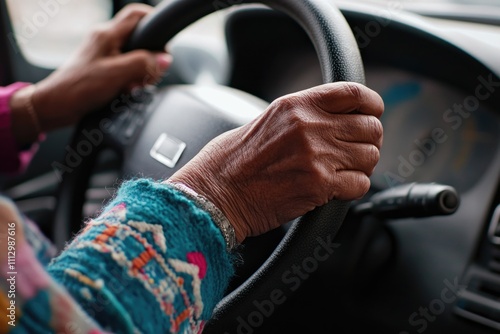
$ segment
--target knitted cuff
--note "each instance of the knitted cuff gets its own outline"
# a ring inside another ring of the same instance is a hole
[[[234,228],[226,217],[213,203],[203,196],[197,193],[192,189],[182,183],[181,183],[168,180],[162,183],[170,186],[180,192],[195,203],[197,207],[209,213],[212,219],[217,226],[220,230],[225,240],[228,252],[231,252],[236,249],[239,245],[237,242]]]

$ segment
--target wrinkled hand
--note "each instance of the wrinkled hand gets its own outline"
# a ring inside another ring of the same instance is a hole
[[[193,159],[169,179],[175,182],[182,182],[210,200],[223,211],[235,229],[238,242],[243,241],[246,237],[260,235],[294,219],[333,199],[350,200],[361,198],[369,190],[370,184],[369,178],[379,160],[383,134],[382,124],[379,120],[384,108],[383,101],[377,93],[360,84],[342,82],[323,85],[282,97],[273,102],[264,113],[249,124],[226,133],[214,139]]]
[[[32,101],[40,122],[41,128],[44,132],[76,123],[84,115],[101,107],[122,92],[127,92],[133,88],[153,84],[158,81],[172,62],[171,56],[164,53],[154,53],[143,50],[138,50],[122,54],[121,49],[141,19],[153,10],[151,6],[140,4],[133,4],[125,7],[111,20],[101,25],[90,34],[71,59],[51,75],[37,84],[32,97]],[[21,108],[27,104],[23,101],[16,102]],[[32,124],[28,118],[24,124],[24,128]],[[27,98],[20,90],[18,98]],[[11,103],[16,106],[15,94]]]

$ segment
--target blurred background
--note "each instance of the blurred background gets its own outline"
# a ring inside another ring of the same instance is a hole
[[[109,20],[113,14],[113,0],[7,0],[8,7],[14,30],[15,38],[24,57],[31,63],[45,68],[54,69],[63,63],[71,54],[91,28],[97,24]],[[467,7],[467,13],[476,12],[500,20],[500,0],[356,0],[359,2],[376,3],[400,9],[407,9],[419,12],[433,12],[437,15],[453,14],[458,15]],[[224,49],[224,45],[219,45],[221,39],[217,38],[207,40],[206,36],[211,36],[223,34],[221,20],[224,20],[224,14],[219,12],[204,18],[200,24],[196,24],[182,33],[185,39],[193,41],[195,38],[195,44],[204,46],[212,51]],[[162,2],[161,0],[144,1],[152,5]],[[205,38],[198,38],[203,34]],[[174,39],[170,44],[175,44]]]

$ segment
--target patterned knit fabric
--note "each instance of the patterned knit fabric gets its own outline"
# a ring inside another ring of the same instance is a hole
[[[15,327],[5,323],[4,305],[8,300],[9,286],[2,277],[0,300],[0,333],[50,333],[55,332],[92,333],[199,333],[210,316],[216,304],[222,297],[234,272],[232,255],[227,252],[222,235],[207,213],[198,208],[189,200],[169,186],[145,179],[124,182],[113,200],[98,217],[87,222],[84,228],[63,251],[45,269],[27,242],[17,250],[18,264]],[[1,275],[7,273],[3,265]]]
[[[47,249],[44,245],[37,249],[41,251],[40,257],[34,252],[34,248],[29,244],[28,231],[32,226],[26,223],[12,202],[6,198],[0,197],[0,329],[0,333],[90,333],[95,334],[104,332],[79,306],[64,289],[50,277],[38,259],[45,256]],[[42,236],[36,245],[41,246],[45,240]],[[38,230],[33,230],[32,236],[38,233]],[[81,332],[72,331],[77,327]]]

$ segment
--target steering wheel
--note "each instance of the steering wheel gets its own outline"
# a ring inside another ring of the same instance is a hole
[[[163,88],[155,88],[126,102],[119,98],[111,102],[105,110],[90,115],[80,122],[70,145],[76,150],[85,143],[93,148],[71,172],[65,173],[59,191],[59,199],[55,215],[53,238],[60,250],[81,227],[82,209],[89,180],[99,152],[105,148],[111,148],[119,154],[122,162],[121,170],[123,177],[140,175],[155,178],[167,178],[198,153],[201,148],[217,135],[245,124],[261,113],[267,105],[261,100],[244,92],[224,86],[171,85]],[[235,4],[259,3],[285,13],[301,25],[312,41],[319,58],[324,82],[349,81],[364,83],[364,70],[358,47],[351,30],[342,14],[330,0],[259,0],[218,1],[194,0],[174,0],[161,2],[153,12],[142,20],[132,35],[125,50],[142,49],[162,51],[169,40],[190,24],[211,13]],[[217,305],[212,318],[205,326],[204,333],[216,333],[236,331],[239,317],[245,318],[256,309],[252,301],[272,300],[273,294],[278,291],[285,297],[293,292],[281,276],[294,265],[315,257],[319,244],[333,242],[349,208],[349,202],[333,200],[327,204],[317,208],[294,221],[268,259],[243,283],[224,297]]]

